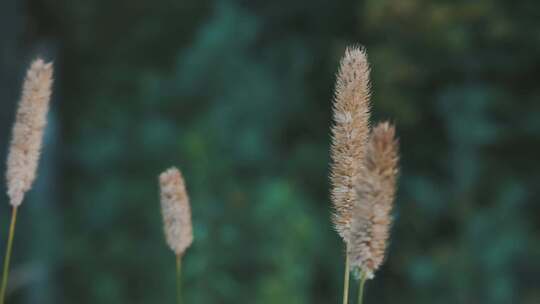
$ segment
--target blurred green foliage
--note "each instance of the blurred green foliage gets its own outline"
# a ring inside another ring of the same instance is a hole
[[[372,65],[374,120],[389,119],[397,124],[402,154],[402,170],[392,240],[387,261],[367,288],[366,303],[521,303],[540,303],[540,214],[538,186],[540,182],[540,88],[537,84],[540,68],[540,22],[537,1],[432,1],[422,0],[312,1],[138,0],[130,1],[34,0],[25,7],[34,35],[54,42],[58,48],[54,118],[58,137],[45,150],[54,149],[56,174],[52,176],[43,168],[40,179],[55,179],[36,190],[20,211],[23,223],[40,217],[37,235],[22,224],[14,252],[36,247],[31,259],[48,264],[49,296],[39,303],[174,303],[174,257],[164,243],[158,202],[157,175],[168,166],[177,165],[184,171],[193,206],[195,241],[184,260],[184,303],[338,303],[341,296],[343,246],[331,227],[328,190],[329,132],[334,75],[345,46],[357,42],[367,47]],[[37,206],[41,192],[53,187],[57,192],[54,212]],[[13,298],[31,291],[31,285],[15,291]],[[1,232],[7,228],[4,206]],[[25,262],[23,253],[15,262]]]

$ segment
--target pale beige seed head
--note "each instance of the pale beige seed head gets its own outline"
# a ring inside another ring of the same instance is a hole
[[[351,47],[346,50],[338,72],[333,105],[333,118],[331,156],[332,160],[331,175],[332,190],[331,195],[334,210],[333,221],[336,229],[340,236],[347,242],[346,236],[350,227],[350,223],[354,204],[357,199],[357,194],[354,188],[354,183],[362,169],[369,132],[370,85],[369,76],[370,70],[365,50],[357,47]]]
[[[396,183],[398,172],[398,142],[395,138],[395,128],[387,122],[380,123],[372,130],[369,141],[365,163],[365,167],[356,183],[356,188],[359,199],[353,211],[348,247],[348,256],[352,269],[363,271],[371,278],[383,262],[388,241],[391,224],[391,213],[396,191]]]
[[[164,223],[164,230],[167,243],[176,255],[182,256],[188,247],[192,244],[193,238],[190,204],[183,177],[177,168],[171,168],[159,175],[160,193],[162,214]]]
[[[13,128],[11,144],[8,152],[6,177],[7,181],[7,190],[11,205],[17,207],[22,203],[25,193],[30,190],[34,181],[36,176],[48,110],[51,93],[53,70],[52,63],[46,63],[41,59],[36,59],[27,72],[22,91],[22,96],[19,103],[15,123]]]

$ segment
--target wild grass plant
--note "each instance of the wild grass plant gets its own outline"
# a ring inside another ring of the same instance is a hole
[[[9,200],[12,209],[11,222],[9,228],[8,238],[4,260],[2,280],[0,292],[0,304],[4,304],[8,280],[10,262],[18,209],[22,203],[25,195],[31,188],[36,177],[41,150],[44,131],[46,126],[53,76],[53,68],[52,63],[46,63],[41,59],[37,59],[31,65],[27,72],[22,91],[22,96],[20,100],[12,133],[12,138],[7,160],[7,168],[6,177]]]
[[[384,259],[392,220],[391,213],[396,191],[399,152],[394,126],[388,122],[380,122],[371,127],[370,118],[370,70],[366,51],[358,47],[351,47],[346,50],[338,71],[333,104],[333,116],[331,154],[331,199],[333,208],[332,221],[339,236],[343,241],[345,266],[342,304],[348,304],[351,273],[358,281],[357,303],[362,303],[365,283],[368,279],[373,279]],[[13,131],[11,144],[8,156],[6,178],[12,213],[4,261],[0,300],[0,304],[4,304],[9,275],[9,269],[18,209],[22,202],[26,192],[30,190],[36,177],[51,92],[53,68],[51,64],[37,58],[28,70],[24,83]],[[173,167],[160,174],[159,178],[161,210],[166,243],[176,256],[176,278],[177,302],[182,303],[181,281],[182,259],[193,241],[193,233],[190,204],[184,179],[180,171]]]
[[[395,128],[388,122],[379,123],[371,130],[370,125],[370,84],[369,75],[370,71],[366,51],[358,47],[351,47],[346,50],[338,71],[333,108],[332,144],[331,149],[332,164],[331,175],[332,188],[331,197],[334,209],[333,220],[336,230],[345,244],[345,270],[343,294],[343,304],[348,304],[350,271],[359,279],[358,303],[362,302],[365,280],[373,278],[375,272],[383,262],[391,223],[391,212],[395,194],[398,169],[398,143],[395,137]]]
[[[182,303],[181,286],[181,280],[182,258],[186,251],[191,245],[193,241],[193,237],[191,217],[191,209],[185,183],[181,173],[177,168],[170,168],[161,174],[159,178],[161,205],[166,241],[171,250],[175,253],[176,259],[176,277],[177,299],[178,303]]]

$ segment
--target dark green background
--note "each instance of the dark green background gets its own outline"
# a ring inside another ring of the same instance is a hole
[[[372,67],[374,120],[389,119],[396,124],[401,144],[401,175],[392,238],[386,263],[367,287],[366,304],[540,303],[540,161],[540,4],[536,1],[451,1],[405,0],[334,1],[312,0],[284,1],[138,0],[124,1],[98,0],[1,0],[0,9],[0,157],[4,160],[24,70],[38,53],[55,62],[56,78],[51,114],[38,181],[20,209],[8,303],[174,303],[174,256],[165,245],[159,211],[157,175],[172,164],[183,169],[192,201],[195,241],[184,260],[184,295],[186,304],[241,303],[341,303],[343,246],[331,226],[328,173],[332,91],[339,60],[346,46],[357,42],[367,47]],[[5,195],[0,196],[0,242],[5,245],[10,210]]]

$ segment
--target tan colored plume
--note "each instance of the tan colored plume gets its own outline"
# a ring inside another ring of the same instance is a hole
[[[183,177],[178,169],[173,167],[162,173],[159,177],[161,205],[162,213],[164,224],[164,230],[167,243],[172,250],[179,256],[183,255],[188,247],[192,244],[193,238],[191,214],[190,204]]]
[[[372,278],[374,273],[383,262],[391,225],[391,212],[396,191],[396,182],[398,171],[398,142],[395,138],[395,129],[389,122],[380,123],[372,130],[369,141],[364,169],[355,184],[359,199],[353,211],[348,247],[348,257],[352,269],[362,271]]]
[[[19,103],[15,123],[13,129],[11,144],[8,152],[6,177],[7,181],[7,191],[10,198],[10,204],[15,207],[19,206],[22,202],[26,192],[30,190],[34,181],[36,176],[48,110],[51,93],[53,70],[52,63],[46,63],[41,59],[36,59],[27,72],[22,91],[22,96]]]
[[[365,50],[357,47],[350,47],[346,49],[338,72],[333,105],[333,118],[331,155],[332,159],[331,178],[332,188],[331,197],[334,209],[333,220],[336,229],[340,236],[346,241],[355,202],[357,198],[357,194],[354,188],[354,183],[362,169],[369,132],[370,87],[369,74],[370,70]]]

